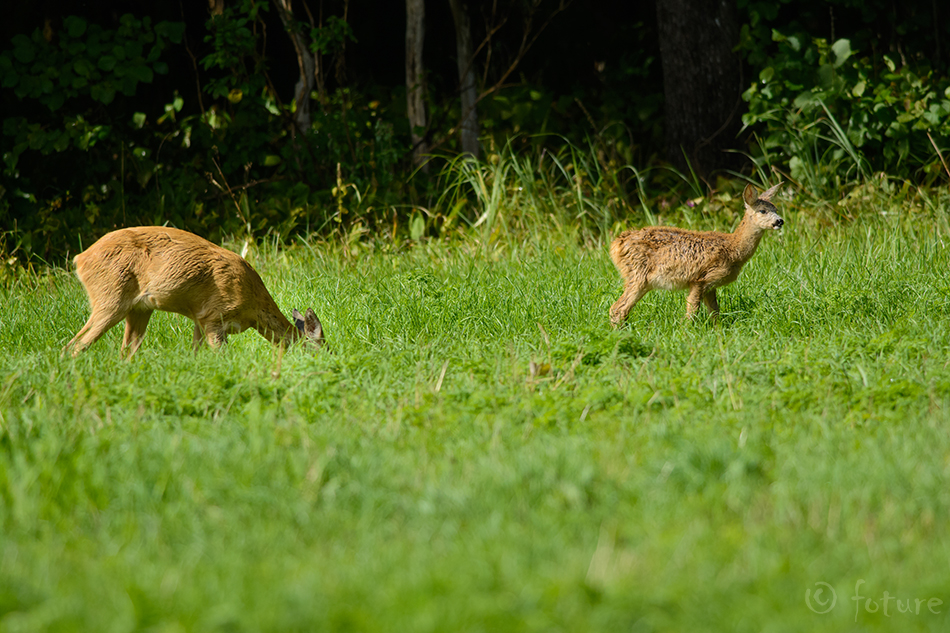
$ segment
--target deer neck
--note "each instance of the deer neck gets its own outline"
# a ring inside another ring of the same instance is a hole
[[[261,334],[275,345],[279,344],[288,345],[296,341],[299,336],[297,329],[279,310],[275,303],[270,310],[262,310],[257,319],[256,328]]]
[[[738,261],[744,263],[753,255],[757,248],[765,230],[755,225],[750,215],[746,213],[736,230],[730,235]]]

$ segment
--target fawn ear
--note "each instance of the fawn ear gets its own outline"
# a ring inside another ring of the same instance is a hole
[[[305,330],[304,328],[305,324],[303,315],[295,308],[292,311],[292,315],[294,324],[298,331],[305,334]]]
[[[755,187],[751,184],[747,184],[743,192],[743,200],[746,206],[751,207],[755,202],[758,198],[758,193]]]
[[[773,196],[782,184],[783,184],[784,183],[780,182],[773,186],[759,195],[759,199],[770,201]]]

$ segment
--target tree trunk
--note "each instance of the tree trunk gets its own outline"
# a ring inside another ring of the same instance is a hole
[[[476,108],[477,96],[474,68],[474,61],[470,22],[468,6],[466,0],[449,0],[455,26],[461,105],[461,141],[462,151],[477,158],[479,154],[478,125]]]
[[[295,49],[300,76],[295,87],[295,105],[294,122],[297,130],[302,133],[308,133],[311,124],[310,109],[310,94],[315,84],[315,64],[314,57],[309,48],[309,38],[300,31],[299,25],[295,23],[291,0],[276,0],[275,4],[281,19]]]
[[[406,0],[407,25],[406,30],[406,70],[407,112],[411,133],[412,149],[412,161],[414,166],[423,166],[428,149],[424,133],[426,126],[426,116],[424,100],[424,70],[422,57],[424,38],[424,0]]]
[[[666,138],[668,159],[683,170],[690,166],[702,177],[707,177],[712,170],[734,165],[737,159],[722,150],[735,147],[735,137],[741,125],[742,103],[742,76],[741,61],[733,49],[739,41],[738,18],[734,0],[656,0],[657,17],[664,82]]]

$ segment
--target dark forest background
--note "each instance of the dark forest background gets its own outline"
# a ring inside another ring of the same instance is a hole
[[[883,172],[920,188],[945,184],[948,175],[945,157],[950,127],[950,8],[937,0],[854,0],[771,2],[744,0],[668,0],[620,2],[605,0],[407,0],[403,2],[352,0],[211,0],[205,3],[48,0],[10,5],[0,26],[0,105],[3,117],[0,186],[0,251],[9,256],[59,263],[104,232],[120,226],[170,223],[216,239],[225,234],[293,234],[341,231],[434,231],[457,203],[444,195],[461,162],[490,165],[507,156],[553,157],[569,170],[571,152],[581,151],[611,182],[619,202],[614,219],[636,212],[641,200],[678,188],[716,190],[724,180],[754,173],[795,182],[807,194],[833,200],[847,194],[846,186]],[[425,208],[424,226],[405,221]]]

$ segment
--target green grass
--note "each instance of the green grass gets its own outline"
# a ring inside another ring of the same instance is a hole
[[[783,235],[769,234],[737,282],[720,293],[722,324],[684,322],[684,295],[652,292],[633,310],[628,327],[612,332],[606,314],[621,289],[603,246],[588,249],[567,238],[508,240],[490,247],[463,242],[431,242],[403,251],[364,247],[347,255],[322,244],[256,252],[252,260],[285,312],[312,304],[323,321],[334,354],[278,353],[254,332],[236,336],[225,351],[190,353],[191,321],[157,313],[133,362],[119,360],[120,326],[74,361],[58,354],[88,315],[79,282],[65,272],[22,278],[0,296],[0,631],[865,631],[945,631],[950,607],[950,433],[950,293],[947,222],[890,214],[822,230],[790,210]],[[925,599],[919,616],[852,601],[857,581],[865,598]],[[822,616],[809,610],[804,595],[822,581],[837,591],[836,607]],[[926,610],[931,597],[943,600],[938,616]]]

